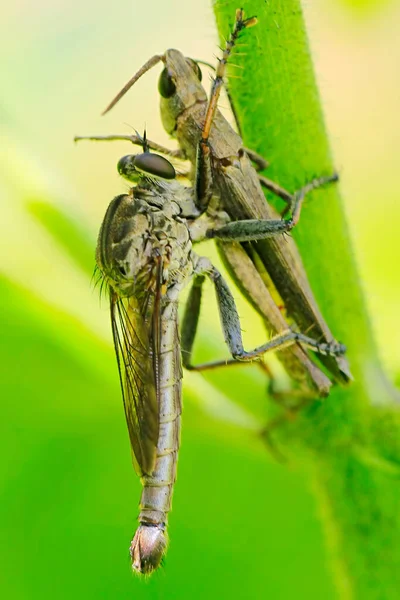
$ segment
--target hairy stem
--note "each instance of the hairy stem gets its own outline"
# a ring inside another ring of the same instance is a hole
[[[320,509],[339,599],[397,599],[400,587],[400,572],[396,567],[400,562],[400,447],[400,419],[394,393],[383,372],[377,354],[353,255],[338,184],[317,195],[303,209],[301,222],[294,234],[302,255],[311,284],[323,313],[334,335],[348,346],[348,355],[355,381],[348,389],[335,389],[327,401],[316,403],[278,432],[279,443],[285,445],[285,452],[301,457],[307,467]],[[244,68],[231,67],[230,72],[229,87],[241,125],[245,145],[271,161],[267,176],[293,192],[316,176],[332,174],[335,170],[317,88],[299,0],[260,0],[240,4],[248,16],[257,15],[259,24],[243,34],[232,62]],[[214,5],[222,43],[232,29],[237,2],[223,0]]]

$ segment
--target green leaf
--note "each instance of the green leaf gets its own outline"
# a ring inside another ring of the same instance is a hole
[[[37,200],[32,200],[27,203],[28,210],[72,259],[79,268],[90,275],[93,273],[94,265],[94,254],[95,242],[93,238],[74,218],[57,207],[49,203]]]

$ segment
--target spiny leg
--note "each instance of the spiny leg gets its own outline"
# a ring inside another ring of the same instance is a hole
[[[290,232],[299,223],[303,200],[308,192],[335,181],[339,178],[335,174],[331,176],[317,178],[302,188],[291,197],[288,206],[292,213],[291,218],[286,220],[280,219],[257,220],[256,219],[233,221],[219,228],[208,230],[206,234],[208,238],[218,239],[222,241],[232,241],[241,242],[261,240],[272,236]]]
[[[214,118],[222,86],[224,86],[224,79],[227,63],[239,35],[242,30],[258,24],[255,16],[248,19],[244,19],[244,13],[242,9],[236,10],[236,21],[234,29],[229,39],[226,43],[222,58],[219,61],[212,87],[205,120],[200,146],[203,153],[207,155],[207,145],[212,123]],[[300,214],[303,199],[308,192],[317,188],[338,180],[338,175],[334,174],[330,176],[316,178],[304,186],[299,190],[292,194],[275,182],[259,174],[259,180],[261,185],[286,202],[287,206],[281,215],[283,216],[292,208],[292,213],[293,221],[297,224]],[[243,148],[251,161],[255,162],[257,171],[266,169],[269,163],[256,152],[248,148]],[[240,135],[241,135],[241,128],[237,113],[232,99],[226,84],[225,85],[228,99],[235,122]]]
[[[208,259],[201,258],[196,269],[196,279],[193,284],[189,297],[182,326],[182,339],[183,361],[185,367],[190,370],[200,371],[214,368],[238,361],[249,362],[268,352],[285,348],[295,343],[300,343],[316,352],[326,355],[342,355],[345,351],[345,347],[337,342],[325,343],[320,343],[313,339],[289,329],[273,337],[266,343],[250,351],[246,351],[243,346],[239,316],[233,296],[227,284],[217,269],[212,265]],[[232,357],[227,361],[216,361],[195,366],[191,364],[192,351],[198,323],[201,301],[201,291],[205,274],[209,277],[215,288],[221,323],[225,341]]]
[[[222,87],[224,83],[224,77],[226,69],[226,65],[229,57],[241,31],[252,26],[256,25],[257,21],[256,17],[251,17],[247,19],[244,19],[244,13],[242,9],[238,9],[236,12],[236,20],[234,28],[226,44],[222,57],[219,61],[216,71],[216,75],[213,82],[203,128],[201,144],[207,144],[210,133],[211,127],[215,114]]]
[[[247,19],[243,19],[244,13],[239,8],[236,12],[236,21],[234,29],[227,43],[222,57],[219,61],[216,71],[216,75],[214,79],[207,108],[201,139],[198,146],[196,165],[196,178],[195,183],[196,203],[200,211],[205,211],[212,196],[212,174],[210,150],[208,142],[211,128],[222,87],[224,83],[223,78],[225,73],[226,65],[229,56],[241,31],[257,23],[257,19],[254,17]]]
[[[263,171],[269,167],[269,162],[263,157],[252,149],[246,147],[242,147],[242,149],[247,155],[250,159],[255,165],[256,172]],[[224,85],[226,94],[234,121],[236,125],[237,131],[241,137],[243,137],[240,122],[231,96],[225,79],[223,83]],[[197,63],[205,65],[209,68],[216,72],[216,68],[208,62],[200,60],[196,60]]]
[[[220,360],[202,364],[197,366],[192,365],[192,358],[194,342],[196,337],[199,318],[202,294],[202,287],[205,279],[205,275],[199,275],[194,279],[186,304],[181,329],[181,342],[182,362],[184,367],[188,370],[194,370],[199,371],[216,369],[221,367],[243,365],[247,364],[234,359]]]

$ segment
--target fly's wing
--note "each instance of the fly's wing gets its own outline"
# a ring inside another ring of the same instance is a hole
[[[119,371],[125,411],[131,446],[133,452],[135,469],[139,475],[150,475],[154,469],[159,431],[159,407],[157,393],[157,374],[155,366],[157,361],[155,343],[159,338],[159,332],[154,332],[154,327],[158,320],[154,314],[157,310],[157,304],[154,294],[149,291],[140,301],[135,295],[128,298],[121,298],[115,293],[111,291],[111,316],[113,336]]]

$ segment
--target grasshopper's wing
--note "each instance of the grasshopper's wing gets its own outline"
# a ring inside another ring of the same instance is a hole
[[[153,294],[149,293],[139,301],[134,295],[128,298],[121,298],[111,291],[111,319],[113,336],[119,371],[126,418],[134,461],[135,469],[139,475],[150,475],[154,469],[159,431],[159,408],[155,367],[155,352],[159,333],[154,331],[154,327],[158,320],[154,316],[157,306]]]

